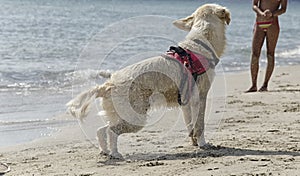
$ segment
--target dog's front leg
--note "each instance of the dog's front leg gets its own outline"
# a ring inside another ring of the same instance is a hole
[[[182,109],[185,123],[188,131],[189,137],[191,137],[192,143],[192,145],[197,146],[198,144],[197,145],[197,141],[198,140],[194,139],[193,134],[193,128],[192,115],[191,106],[189,102],[187,105],[182,106]]]
[[[205,147],[206,145],[206,143],[204,135],[204,129],[205,121],[204,123],[205,114],[206,104],[206,100],[207,96],[205,95],[206,96],[201,96],[200,99],[198,106],[195,111],[198,114],[194,114],[193,118],[197,118],[195,119],[193,119],[194,124],[193,133],[193,139],[196,140],[197,145],[200,147]],[[197,110],[198,108],[198,112]]]

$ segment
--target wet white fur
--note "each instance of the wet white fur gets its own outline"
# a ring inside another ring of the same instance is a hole
[[[122,157],[117,148],[117,139],[119,134],[131,132],[136,132],[142,128],[145,124],[150,105],[149,99],[157,97],[154,95],[163,95],[166,102],[158,105],[159,106],[178,107],[177,97],[178,95],[178,87],[183,78],[182,67],[177,63],[169,59],[157,56],[129,66],[112,74],[100,73],[109,78],[105,83],[92,88],[76,97],[67,104],[69,112],[75,117],[80,118],[84,118],[89,112],[89,105],[94,98],[102,97],[102,106],[109,121],[107,125],[99,128],[97,134],[100,148],[104,154],[109,154],[114,157],[118,158]],[[211,49],[218,58],[223,54],[226,43],[225,31],[226,27],[230,22],[230,13],[228,9],[219,5],[213,4],[207,4],[200,7],[191,15],[185,18],[174,21],[174,25],[180,29],[185,30],[189,32],[184,40],[177,45],[203,55],[208,58],[212,58],[212,53],[193,41],[195,39],[201,40]],[[193,145],[203,146],[206,145],[204,137],[204,117],[207,95],[214,77],[214,69],[210,69],[204,74],[198,76],[195,87],[192,93],[192,97],[186,105],[181,106],[188,132],[192,140]],[[183,89],[186,90],[188,87],[186,82]],[[185,91],[182,91],[182,97],[185,97]],[[108,148],[108,140],[110,145]]]

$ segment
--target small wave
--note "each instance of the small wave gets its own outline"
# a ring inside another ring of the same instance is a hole
[[[1,90],[2,89],[10,89],[17,90],[32,89],[51,88],[55,87],[59,88],[63,86],[67,81],[68,80],[65,80],[64,74],[70,71],[58,71],[52,72],[48,71],[36,70],[35,71],[29,70],[31,71],[23,72],[18,72],[14,71],[10,72],[9,71],[3,72],[1,72],[1,80],[4,80],[3,81],[0,85]]]
[[[46,128],[50,127],[57,126],[65,125],[69,123],[74,123],[74,120],[54,120],[46,119],[44,120],[38,119],[34,120],[27,120],[21,121],[23,120],[17,121],[0,121],[0,132],[11,131],[16,131],[33,129]]]
[[[71,84],[76,84],[74,85],[86,83],[90,81],[94,81],[102,79],[100,75],[98,74],[102,72],[101,70],[85,69],[87,70],[78,70],[64,74],[67,76],[65,77],[73,83]],[[112,71],[107,70],[106,72],[110,72]]]
[[[15,91],[28,90],[48,90],[48,89],[52,90],[56,89],[57,90],[63,90],[77,85],[81,86],[90,84],[96,82],[94,81],[100,82],[104,80],[99,74],[101,72],[98,70],[87,69],[85,70],[78,70],[52,71],[54,72],[46,71],[30,71],[35,73],[29,73],[7,72],[0,72],[0,79],[3,80],[0,84],[0,90],[1,92],[13,90]]]
[[[285,50],[280,52],[276,53],[276,57],[287,58],[299,58],[300,54],[300,46],[295,47],[297,48]]]
[[[42,119],[37,119],[35,120],[29,120],[21,121],[23,120],[17,121],[0,121],[0,125],[13,125],[22,124],[37,123],[41,123],[49,121],[49,119],[41,120]]]

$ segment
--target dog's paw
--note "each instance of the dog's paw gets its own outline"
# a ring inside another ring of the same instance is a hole
[[[110,153],[109,158],[110,159],[123,160],[124,160],[123,156],[119,153],[118,152],[116,153]]]
[[[102,156],[109,156],[109,151],[101,151],[100,154]]]
[[[199,145],[200,149],[206,150],[211,149],[212,145],[208,143],[205,144],[200,146]]]
[[[205,143],[205,145],[200,146],[201,149],[206,150],[216,150],[220,149],[220,146],[216,146],[212,144],[208,143]]]
[[[198,146],[197,138],[191,137],[191,141],[193,146]]]

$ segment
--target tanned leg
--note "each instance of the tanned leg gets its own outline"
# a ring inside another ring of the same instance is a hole
[[[247,92],[256,92],[257,90],[257,79],[259,67],[259,59],[261,51],[266,34],[263,30],[256,25],[255,24],[253,37],[252,44],[252,48],[251,61],[251,65],[250,70],[251,68],[251,74],[252,84],[251,88],[246,91]]]
[[[264,83],[263,84],[259,91],[267,91],[268,89],[268,83],[270,79],[274,69],[275,61],[275,50],[279,35],[279,30],[280,32],[279,26],[277,21],[275,21],[273,25],[268,28],[267,35],[267,60],[268,62],[265,77]]]

